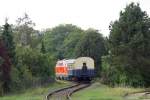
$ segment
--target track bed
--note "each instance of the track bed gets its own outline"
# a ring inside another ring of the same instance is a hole
[[[46,98],[48,100],[70,100],[71,98],[70,99],[71,94],[77,91],[87,87],[90,86],[90,83],[76,83],[75,85],[65,88],[55,91],[47,95]]]

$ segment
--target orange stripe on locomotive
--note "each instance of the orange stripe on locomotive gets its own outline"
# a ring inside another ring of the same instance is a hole
[[[55,69],[56,74],[60,74],[67,75],[68,73],[68,68],[65,66],[57,66]]]

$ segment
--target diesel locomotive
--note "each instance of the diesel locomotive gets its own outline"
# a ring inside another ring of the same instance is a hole
[[[92,58],[88,57],[80,57],[76,59],[68,59],[58,60],[55,67],[55,71],[56,77],[57,79],[72,80],[91,80],[95,75],[94,64],[94,60]]]

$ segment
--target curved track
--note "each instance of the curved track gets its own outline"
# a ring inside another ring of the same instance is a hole
[[[63,88],[61,89],[48,94],[46,97],[46,100],[71,100],[70,96],[73,95],[71,94],[77,91],[87,87],[90,86],[90,83],[78,83],[74,85],[66,88]]]

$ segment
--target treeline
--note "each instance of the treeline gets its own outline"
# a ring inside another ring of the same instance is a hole
[[[84,30],[79,27],[76,26],[71,24],[61,25],[55,27],[51,29],[46,29],[43,31],[39,31],[34,29],[35,23],[31,20],[27,14],[26,14],[22,17],[18,18],[15,25],[11,25],[6,21],[5,25],[1,27],[0,35],[1,39],[0,44],[1,42],[0,49],[0,74],[0,94],[2,95],[6,93],[11,92],[18,90],[27,89],[25,88],[40,86],[50,82],[53,82],[55,77],[54,68],[57,60],[61,59],[65,59],[76,58],[82,56],[89,56],[95,59],[96,63],[95,61],[97,72],[97,76],[100,76],[101,56],[106,52],[104,46],[104,41],[105,41],[103,37],[97,30],[93,29]]]
[[[35,24],[26,13],[23,17],[18,18],[15,25],[11,25],[6,21],[5,25],[0,27],[0,94],[2,95],[9,92],[27,88],[35,86],[43,85],[47,83],[52,82],[55,76],[54,69],[55,64],[58,59],[65,59],[76,58],[82,56],[87,56],[92,57],[95,61],[96,76],[101,78],[103,82],[112,86],[117,85],[145,86],[150,86],[150,51],[150,19],[146,12],[141,10],[138,4],[130,3],[132,4],[127,5],[125,9],[122,12],[121,10],[119,19],[109,25],[110,33],[109,37],[103,37],[101,33],[94,29],[83,30],[81,28],[71,24],[59,25],[53,28],[49,28],[42,31],[39,31],[34,29]]]
[[[26,88],[40,86],[52,81],[54,76],[54,68],[53,70],[55,59],[51,57],[51,55],[47,53],[43,53],[43,51],[41,51],[42,45],[41,47],[42,34],[38,31],[33,28],[34,23],[31,21],[27,14],[25,14],[22,18],[18,18],[16,22],[18,23],[15,25],[11,25],[7,22],[7,18],[5,24],[5,25],[1,27],[0,34],[0,95],[3,95],[10,92],[14,92],[14,91],[26,89]]]
[[[113,86],[115,85],[119,85],[142,86],[150,86],[150,18],[146,12],[141,10],[141,9],[138,4],[130,3],[132,4],[127,5],[125,9],[124,10],[120,12],[120,15],[119,19],[112,23],[111,24],[109,28],[110,28],[110,33],[109,37],[107,41],[108,55],[103,57],[103,78],[104,82]]]

